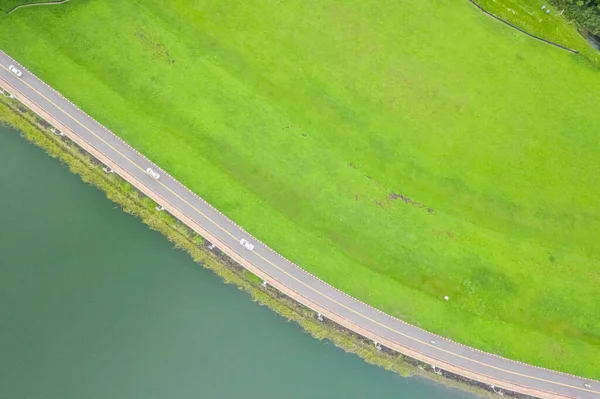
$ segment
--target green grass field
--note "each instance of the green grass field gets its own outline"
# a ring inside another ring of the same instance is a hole
[[[14,7],[21,4],[30,4],[35,3],[38,1],[36,0],[1,0],[0,3],[0,10],[6,12],[13,8]]]
[[[480,13],[467,2],[353,0],[308,2],[299,0],[191,1],[132,0],[78,1],[55,7],[34,7],[0,18],[0,47],[6,51],[253,234],[290,259],[339,288],[402,319],[478,348],[538,365],[600,379],[600,169],[597,100],[600,95],[599,71],[587,60],[533,40]]]
[[[8,11],[12,9],[16,6],[20,5],[41,4],[46,3],[57,2],[61,0],[0,0],[0,11],[8,12]],[[68,1],[70,0],[66,0],[64,1]]]
[[[578,51],[585,57],[589,59],[595,66],[600,67],[600,53],[589,45],[578,32],[574,24],[566,22],[560,11],[550,6],[547,1],[541,0],[476,0],[480,5],[497,16],[521,28],[530,33]],[[542,9],[542,6],[550,7],[551,12],[546,14],[546,9]]]

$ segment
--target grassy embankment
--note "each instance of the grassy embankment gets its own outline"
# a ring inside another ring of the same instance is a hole
[[[17,6],[52,5],[59,5],[66,2],[71,1],[69,0],[11,0],[0,0],[0,11],[8,12],[12,10]],[[25,7],[18,7],[21,8],[27,8]]]
[[[476,0],[480,5],[490,12],[503,19],[521,28],[530,33],[578,51],[597,67],[600,67],[600,52],[592,48],[578,32],[574,23],[569,23],[560,12],[546,1],[542,0]],[[551,11],[548,15],[542,8],[542,6],[549,7]]]
[[[0,3],[0,11],[7,12],[17,5],[26,4],[30,4],[38,2],[39,1],[33,0],[1,0]]]
[[[598,142],[595,128],[600,120],[593,106],[600,93],[597,71],[584,59],[533,40],[489,18],[465,2],[392,2],[362,1],[276,4],[257,0],[231,3],[149,0],[137,3],[107,0],[100,2],[71,2],[59,7],[31,8],[0,19],[0,46],[245,228],[284,255],[335,286],[387,312],[435,332],[481,349],[550,368],[600,379],[600,251],[596,244],[600,240]]]

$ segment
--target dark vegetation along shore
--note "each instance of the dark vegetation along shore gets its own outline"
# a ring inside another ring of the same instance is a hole
[[[320,321],[314,312],[269,286],[264,288],[260,279],[239,265],[187,227],[166,212],[157,212],[155,202],[146,197],[118,175],[104,172],[103,165],[66,137],[53,135],[50,130],[51,126],[17,101],[9,98],[3,93],[0,97],[0,124],[11,126],[21,132],[21,136],[43,150],[50,156],[67,165],[72,173],[77,174],[86,183],[94,186],[105,193],[107,198],[119,205],[124,211],[137,217],[152,229],[160,232],[170,240],[176,247],[188,253],[195,262],[209,269],[222,278],[225,283],[232,284],[249,293],[253,300],[275,311],[289,321],[294,321],[315,338],[321,340],[326,339],[345,351],[356,354],[366,361],[405,376],[421,376],[435,380],[446,385],[473,392],[485,397],[496,397],[497,393],[491,387],[436,368],[405,356],[385,347],[376,348],[373,342],[342,327],[327,319]],[[526,399],[530,397],[508,391],[501,391],[505,396]]]
[[[558,8],[564,11],[564,15],[569,19],[573,20],[578,26],[580,30],[587,32],[599,38],[600,38],[600,0],[550,0],[551,3]]]

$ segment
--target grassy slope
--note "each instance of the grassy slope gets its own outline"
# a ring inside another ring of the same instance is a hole
[[[495,22],[465,4],[360,1],[308,3],[294,0],[276,4],[258,0],[230,3],[149,0],[135,3],[107,0],[28,10],[0,20],[0,46],[243,226],[288,257],[338,287],[408,321],[474,346],[529,362],[596,378],[600,377],[600,255],[597,247],[600,225],[597,203],[600,186],[596,125],[600,119],[592,109],[600,90],[597,72],[584,60],[534,41]],[[435,210],[435,214],[388,197],[396,191]]]
[[[22,4],[28,4],[38,2],[35,0],[22,0],[24,1],[18,0],[0,0],[0,11],[5,11],[5,12],[13,8],[14,6]]]
[[[479,4],[492,13],[533,34],[579,51],[584,56],[590,60],[595,66],[600,66],[600,53],[589,45],[577,31],[576,27],[572,24],[566,23],[565,18],[561,15],[560,11],[552,7],[544,0],[476,0]],[[542,7],[544,6],[550,7],[551,12],[547,15]]]
[[[52,1],[58,1],[56,0],[0,0],[0,11],[7,11],[18,5],[32,4],[37,3],[42,3]]]

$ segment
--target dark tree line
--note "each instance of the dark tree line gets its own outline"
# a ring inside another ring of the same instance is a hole
[[[600,0],[550,0],[555,6],[564,11],[565,16],[574,21],[580,29],[588,32],[596,36],[600,36]]]

